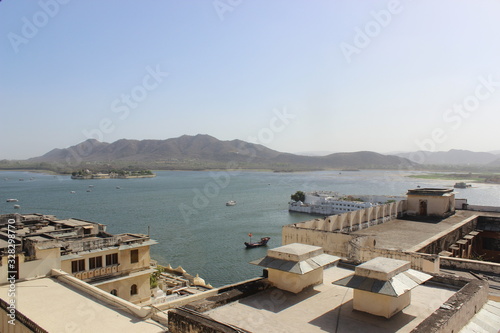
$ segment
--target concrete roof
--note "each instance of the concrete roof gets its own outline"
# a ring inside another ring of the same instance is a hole
[[[380,280],[366,276],[352,275],[334,282],[333,284],[345,286],[350,288],[362,290],[394,297],[400,296],[431,278],[432,276],[409,268],[408,270],[400,273],[392,277],[388,280]]]
[[[265,267],[297,274],[304,274],[319,268],[333,263],[340,260],[340,258],[332,255],[326,254],[321,254],[309,259],[298,262],[279,259],[274,258],[269,256],[250,262],[252,264]]]
[[[16,298],[17,310],[32,320],[40,326],[50,332],[67,332],[71,331],[94,332],[156,332],[165,332],[166,329],[156,322],[151,320],[140,320],[124,311],[101,303],[92,297],[52,278],[44,278],[16,283]],[[9,303],[8,291],[9,285],[0,286],[0,297]]]
[[[419,188],[415,189],[412,189],[408,190],[407,195],[424,195],[443,196],[449,196],[453,194],[454,189],[452,188]]]
[[[376,225],[366,229],[362,229],[352,233],[355,235],[370,235],[376,237],[376,248],[395,249],[406,251],[423,242],[424,242],[442,232],[448,232],[466,219],[475,215],[479,215],[500,216],[500,213],[487,213],[457,210],[454,215],[439,221],[425,221],[405,219],[395,219],[382,224]]]
[[[410,269],[410,262],[406,261],[389,258],[382,257],[378,257],[356,266],[355,270],[355,274],[359,276],[363,276],[386,281],[390,279],[394,276],[406,270]]]
[[[305,260],[314,257],[323,253],[322,247],[310,245],[298,243],[291,243],[293,244],[284,245],[276,248],[270,249],[266,252],[268,256],[274,258],[287,260],[296,262]]]
[[[334,332],[342,333],[361,332],[379,333],[386,332],[409,332],[437,309],[454,294],[455,290],[437,286],[421,285],[415,288],[412,293],[412,302],[409,306],[389,320],[358,311],[354,311],[352,302],[353,290],[345,287],[333,285],[332,282],[352,274],[352,270],[336,267],[332,267],[324,270],[324,283],[306,290],[298,294],[294,294],[274,288],[268,289],[254,295],[203,313],[217,320],[234,325],[251,332],[295,333]]]

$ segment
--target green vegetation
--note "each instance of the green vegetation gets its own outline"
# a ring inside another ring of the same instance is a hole
[[[92,171],[88,169],[82,169],[71,173],[73,179],[93,179],[98,178],[96,179],[103,178],[127,178],[155,176],[155,174],[150,170],[133,170],[113,169],[106,171]]]
[[[165,271],[164,267],[159,265],[157,265],[156,271],[151,274],[150,277],[150,288],[152,289],[157,287],[158,285],[158,278],[160,277],[161,273]]]
[[[364,202],[361,198],[357,198],[350,195],[343,197],[339,200],[350,201]]]
[[[305,199],[305,193],[302,191],[297,191],[295,194],[291,195],[291,199],[297,202],[298,201],[302,201],[302,203]]]

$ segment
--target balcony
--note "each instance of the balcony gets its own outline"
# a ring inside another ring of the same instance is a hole
[[[77,278],[83,280],[93,279],[98,278],[104,277],[108,277],[118,273],[119,272],[118,268],[119,264],[113,264],[115,265],[111,265],[104,267],[97,268],[89,270],[82,271],[74,273],[72,274]]]

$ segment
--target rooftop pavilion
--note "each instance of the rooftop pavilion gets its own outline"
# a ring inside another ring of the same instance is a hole
[[[268,250],[266,257],[250,262],[253,264],[268,268],[268,278],[271,283],[278,288],[292,292],[297,293],[309,286],[320,284],[323,282],[323,267],[331,265],[339,261],[339,257],[334,256],[323,253],[323,249],[321,247],[297,243],[291,244]]]
[[[411,290],[431,278],[433,276],[410,269],[410,262],[382,257],[378,257],[360,265],[355,268],[355,274],[340,280],[334,282],[334,284],[354,288],[353,303],[353,309],[366,312],[375,315],[389,318],[410,305],[411,301]]]

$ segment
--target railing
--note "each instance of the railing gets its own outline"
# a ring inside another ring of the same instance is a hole
[[[119,272],[118,269],[119,264],[113,264],[115,265],[111,265],[83,271],[81,271],[73,273],[73,277],[74,276],[79,279],[84,280],[97,278],[103,276],[109,277],[111,275],[115,274]]]

